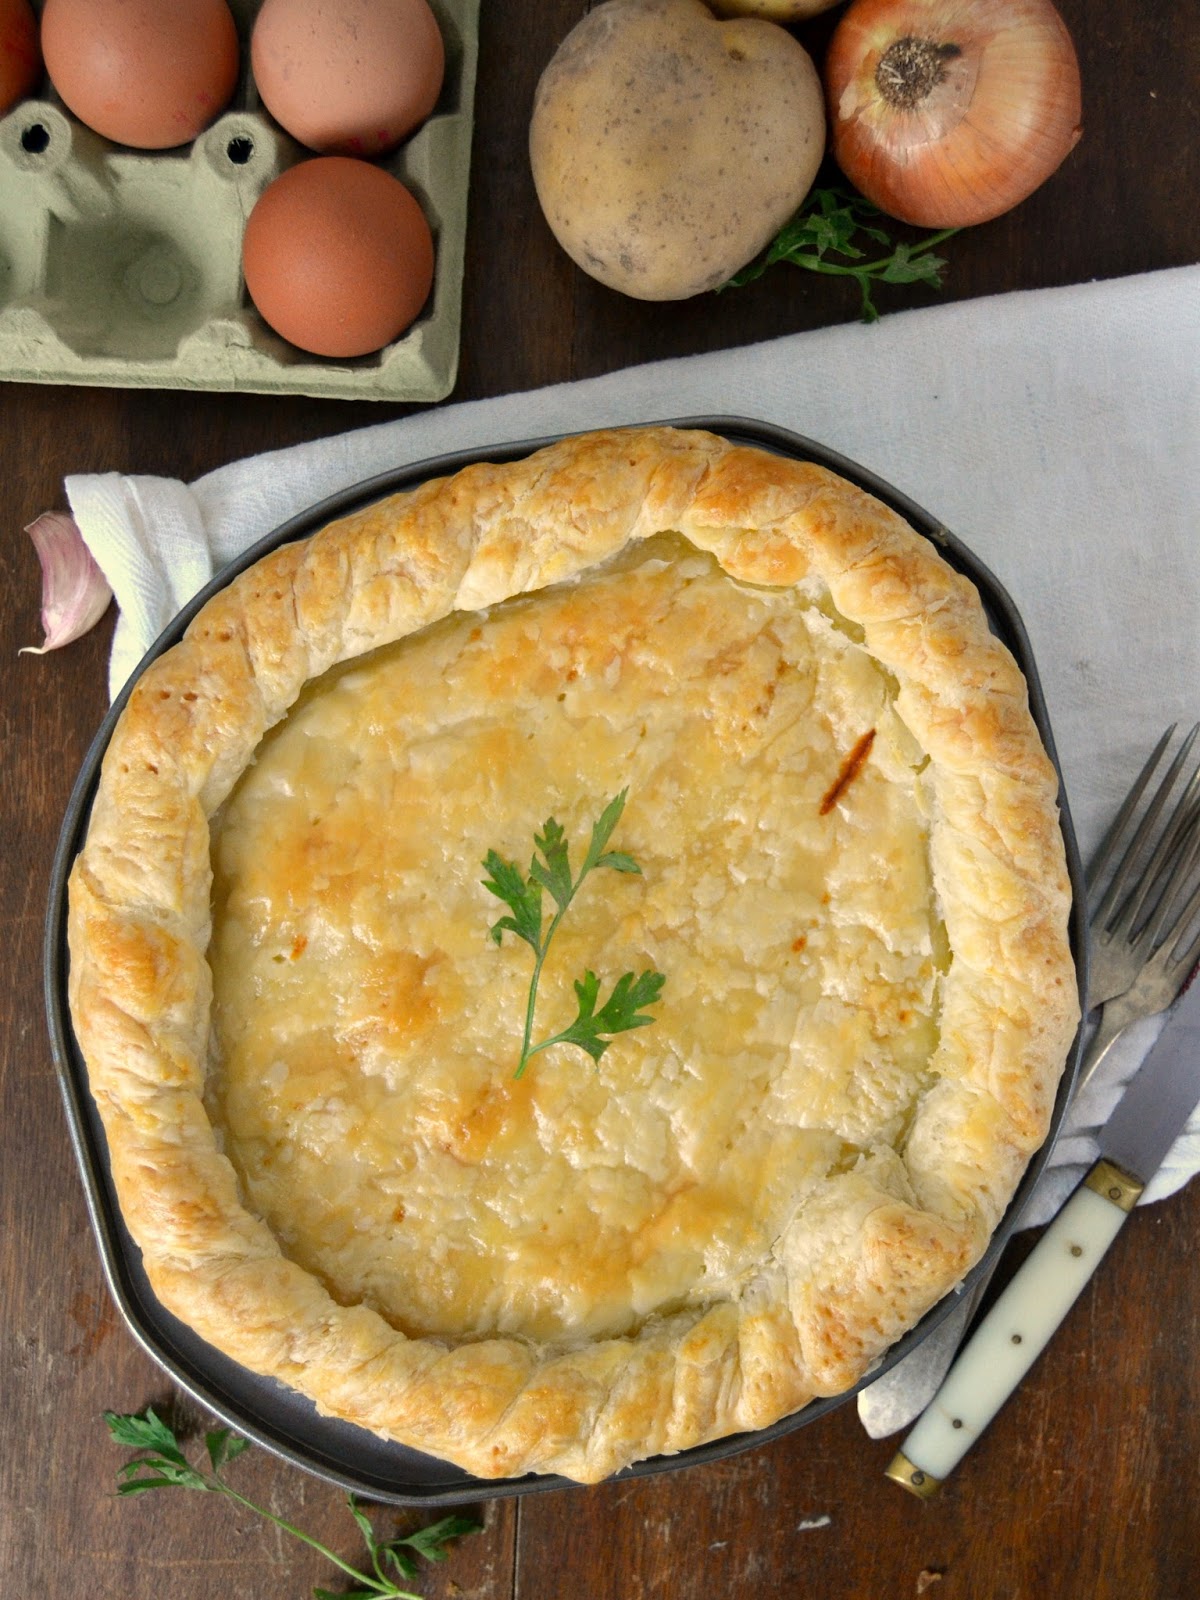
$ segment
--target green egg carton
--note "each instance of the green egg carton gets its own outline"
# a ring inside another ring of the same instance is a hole
[[[261,192],[281,171],[313,155],[284,133],[260,104],[249,69],[249,33],[261,0],[229,0],[243,49],[239,87],[229,108],[190,145],[162,153],[131,150],[98,136],[65,111],[46,79],[40,97],[22,101],[0,120],[0,378],[24,382],[256,392],[412,402],[441,400],[453,389],[457,368],[480,0],[429,0],[446,42],[446,80],[433,114],[401,148],[377,162],[413,190],[433,230],[436,263],[433,289],[421,315],[402,337],[374,355],[341,361],[308,355],[277,336],[254,310],[240,270],[244,224]]]

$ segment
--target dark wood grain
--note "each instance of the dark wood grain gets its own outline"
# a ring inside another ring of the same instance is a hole
[[[867,1441],[850,1406],[777,1442],[707,1468],[482,1506],[486,1528],[418,1586],[429,1596],[488,1600],[682,1600],[784,1594],[960,1600],[1185,1600],[1200,1588],[1200,1284],[1193,1244],[1200,1232],[1200,1185],[1136,1215],[1044,1358],[936,1502],[919,1505],[881,1477],[894,1443]],[[42,919],[50,861],[74,774],[104,710],[108,624],[58,657],[17,656],[38,634],[38,568],[21,528],[41,509],[62,504],[65,473],[116,469],[190,477],[245,454],[399,415],[405,408],[292,399],[0,385],[0,810],[7,861],[0,902],[6,945],[0,1018],[0,1316],[3,1322],[0,1473],[0,1597],[120,1600],[297,1597],[330,1576],[318,1558],[234,1506],[180,1493],[119,1504],[110,1495],[120,1454],[106,1440],[100,1412],[179,1403],[115,1314],[97,1258],[46,1039],[41,996]],[[783,268],[740,292],[666,307],[629,302],[584,278],[556,247],[538,213],[525,155],[525,134],[536,76],[584,7],[580,0],[485,0],[458,399],[482,397],[854,319],[857,301],[847,286]],[[1200,255],[1200,155],[1194,125],[1200,46],[1192,1],[1062,0],[1084,67],[1086,130],[1081,146],[1046,187],[1012,214],[953,240],[944,297],[957,299],[1190,263]],[[256,1452],[236,1468],[247,1490],[352,1556],[358,1540],[336,1490]],[[931,291],[914,287],[880,296],[884,310],[932,302]],[[829,20],[803,33],[818,49]]]

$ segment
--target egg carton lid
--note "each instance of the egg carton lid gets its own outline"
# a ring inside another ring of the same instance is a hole
[[[249,71],[249,35],[261,0],[229,0],[243,49],[239,83],[229,109],[190,145],[166,152],[142,152],[114,144],[85,127],[62,107],[47,79],[39,96],[19,102],[0,122],[0,378],[22,382],[300,394],[319,397],[431,402],[450,394],[457,372],[480,0],[429,0],[446,46],[446,81],[431,117],[397,151],[377,162],[412,189],[430,223],[435,245],[435,282],[422,313],[402,337],[375,354],[344,361],[311,356],[284,341],[265,324],[249,299],[240,268],[245,222],[263,189],[286,168],[313,156],[281,130],[261,105]]]

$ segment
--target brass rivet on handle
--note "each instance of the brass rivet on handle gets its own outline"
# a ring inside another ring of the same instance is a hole
[[[1133,1210],[1144,1186],[1111,1162],[1101,1158],[1084,1178],[1084,1185],[1121,1210],[1127,1213]]]
[[[940,1487],[940,1481],[916,1466],[901,1452],[897,1452],[884,1474],[898,1483],[909,1492],[920,1498],[928,1499],[934,1496]]]

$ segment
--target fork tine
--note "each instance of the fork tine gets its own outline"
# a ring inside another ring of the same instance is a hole
[[[1120,900],[1130,876],[1168,798],[1175,781],[1200,731],[1199,723],[1192,727],[1159,785],[1133,837],[1125,851],[1093,916],[1094,922],[1099,925],[1106,921]],[[1149,771],[1144,774],[1147,782],[1173,730],[1169,729],[1157,748],[1153,764],[1148,763]],[[1139,798],[1145,781],[1140,777],[1134,790]],[[1162,851],[1163,843],[1161,839],[1155,855]],[[1107,852],[1111,849],[1107,841],[1103,850]]]
[[[1200,819],[1200,769],[1198,769],[1182,795],[1135,890],[1130,893],[1119,919],[1129,928],[1140,928],[1153,923],[1159,931],[1170,908],[1173,895],[1189,877],[1197,861],[1197,824]],[[1149,902],[1144,919],[1142,912]]]
[[[1085,875],[1087,888],[1090,894],[1097,887],[1135,810],[1150,779],[1177,728],[1174,722],[1168,727],[1151,753],[1130,789],[1128,795],[1106,833],[1097,852],[1089,863]]]
[[[1200,909],[1200,884],[1196,882],[1167,931],[1162,933],[1156,929],[1151,941],[1156,945],[1174,946],[1189,927]],[[1187,856],[1181,871],[1174,881],[1174,886],[1182,885],[1191,877],[1200,858],[1200,826],[1192,828],[1192,841],[1187,848]],[[1163,895],[1163,907],[1155,920],[1162,925],[1173,908],[1173,893]]]

